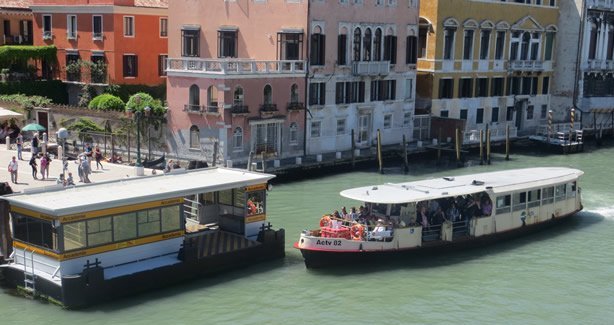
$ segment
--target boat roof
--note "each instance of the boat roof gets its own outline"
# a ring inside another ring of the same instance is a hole
[[[64,188],[61,185],[28,191],[2,197],[12,205],[43,213],[52,216],[60,216],[97,210],[186,196],[198,193],[218,191],[265,183],[276,176],[272,175],[244,170],[219,167],[207,168],[187,171],[183,169],[174,170],[170,173],[143,177],[135,177]]]
[[[449,177],[445,177],[401,183],[387,183],[382,185],[358,187],[340,192],[341,196],[358,201],[383,204],[398,204],[410,202],[415,202],[453,196],[464,195],[486,191],[493,194],[506,193],[527,189],[539,188],[557,183],[569,182],[578,179],[584,172],[577,169],[562,167],[541,167],[533,168],[517,169]]]

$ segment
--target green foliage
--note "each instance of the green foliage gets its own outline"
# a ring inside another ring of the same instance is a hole
[[[97,132],[102,132],[104,131],[104,127],[100,126],[90,119],[86,118],[79,118],[77,121],[71,124],[66,126],[67,129],[73,131],[84,132],[88,132],[92,131]]]
[[[111,111],[118,111],[122,112],[125,108],[125,104],[119,97],[109,94],[102,94],[97,96],[89,103],[88,107],[91,109],[95,109]]]
[[[89,103],[96,94],[95,89],[89,84],[84,84],[79,95],[79,101],[78,106],[83,107],[87,107]]]
[[[20,105],[25,109],[31,109],[35,107],[48,107],[52,103],[50,99],[40,96],[27,96],[23,94],[12,94],[10,95],[0,95],[0,100],[10,102],[16,103]]]
[[[66,84],[59,80],[49,80],[47,81],[26,81],[16,82],[0,83],[0,94],[21,94],[29,96],[41,96],[46,97],[55,104],[68,104],[68,95],[66,89]]]
[[[163,103],[166,99],[166,84],[162,84],[157,86],[137,85],[120,85],[114,84],[107,87],[104,92],[112,94],[121,98],[126,103],[132,95],[141,92],[149,94],[155,99],[159,99]]]
[[[155,99],[150,95],[144,92],[140,92],[131,96],[126,105],[126,110],[131,110],[134,112],[143,112],[145,107],[149,106],[151,109],[151,113],[155,116],[163,116],[166,112],[166,108],[162,104],[162,103],[159,99]]]
[[[21,65],[26,66],[29,60],[45,60],[50,63],[56,61],[57,49],[54,45],[49,46],[0,46],[0,68],[9,68],[15,65]]]

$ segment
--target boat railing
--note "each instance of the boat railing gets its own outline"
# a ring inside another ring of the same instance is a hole
[[[422,232],[422,240],[425,241],[431,241],[440,239],[442,225],[440,224],[436,224],[438,225],[430,225],[427,227],[423,227]]]

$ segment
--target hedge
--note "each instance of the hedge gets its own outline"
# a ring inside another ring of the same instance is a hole
[[[54,104],[68,104],[68,94],[66,88],[66,84],[59,80],[49,80],[47,81],[28,81],[16,82],[0,83],[0,94],[22,94],[30,96],[42,96],[51,99]]]
[[[108,111],[118,111],[123,112],[125,108],[125,104],[119,97],[109,94],[102,94],[97,96],[89,103],[88,108],[92,109],[96,109]]]
[[[49,62],[56,62],[57,49],[54,45],[46,46],[24,46],[18,45],[16,46],[4,46],[0,47],[0,68],[9,68],[14,64],[22,65],[27,63],[30,59],[37,60],[45,60]]]

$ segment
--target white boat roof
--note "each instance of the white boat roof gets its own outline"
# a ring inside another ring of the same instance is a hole
[[[340,192],[341,196],[358,201],[383,204],[398,204],[410,202],[416,202],[446,197],[470,194],[485,191],[492,194],[507,193],[524,189],[534,189],[558,183],[574,181],[585,173],[581,170],[563,167],[541,167],[537,168],[516,169],[451,177],[446,177],[401,183],[387,183],[382,185],[358,187]]]
[[[166,174],[155,175],[143,177],[137,177],[64,188],[60,186],[38,190],[26,191],[1,198],[9,201],[10,205],[41,212],[51,216],[60,216],[115,207],[186,196],[198,193],[217,191],[265,183],[276,176],[274,175],[220,167],[210,168],[186,171],[182,169]]]

